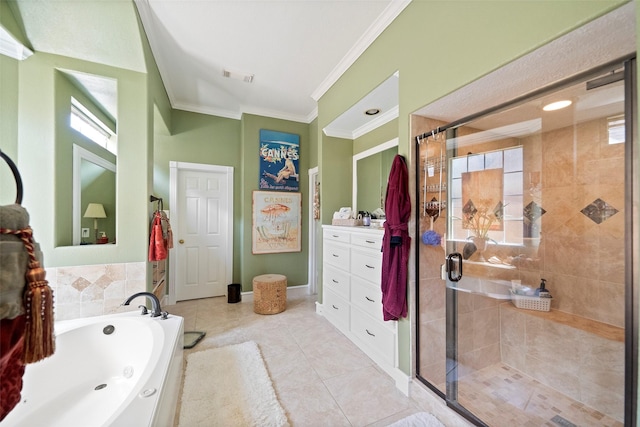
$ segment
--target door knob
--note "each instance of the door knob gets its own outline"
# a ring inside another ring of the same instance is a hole
[[[184,244],[184,240],[182,239],[180,239],[179,242],[180,244]]]

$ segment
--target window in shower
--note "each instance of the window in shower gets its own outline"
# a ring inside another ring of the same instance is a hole
[[[417,148],[419,164],[416,170],[419,235],[436,232],[443,238],[441,246],[422,238],[417,250],[417,377],[477,425],[623,425],[625,417],[625,331],[630,313],[624,302],[631,286],[626,280],[625,246],[631,229],[626,217],[625,143],[628,143],[625,98],[624,64],[616,65],[539,93],[508,107],[438,128],[444,131],[424,137]],[[473,237],[479,232],[468,224],[485,203],[494,217],[488,232],[488,244],[481,249]],[[429,173],[429,161],[442,150],[447,153],[442,174],[444,185],[437,186],[438,174]],[[535,293],[543,278],[553,298],[543,301]],[[571,105],[555,111],[543,111],[545,104],[568,99]],[[435,221],[428,208],[436,201],[449,208],[439,211]],[[441,264],[450,265],[446,280],[441,275]],[[608,84],[589,84],[606,75]],[[437,188],[440,192],[435,196],[425,190]]]
[[[450,239],[463,241],[486,230],[486,234],[491,242],[506,244],[521,245],[523,240],[523,180],[522,173],[523,147],[516,147],[475,154],[471,153],[451,159],[451,202],[450,207],[452,214],[450,232]],[[485,186],[482,178],[491,179],[495,177],[490,183],[489,187]],[[484,209],[486,217],[478,218]],[[464,137],[456,143],[463,144]],[[493,197],[488,196],[493,192]]]

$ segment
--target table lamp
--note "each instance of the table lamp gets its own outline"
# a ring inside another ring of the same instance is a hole
[[[104,208],[102,204],[98,203],[89,203],[86,210],[84,214],[84,218],[93,218],[94,220],[95,244],[98,240],[98,221],[97,223],[98,218],[107,218]]]

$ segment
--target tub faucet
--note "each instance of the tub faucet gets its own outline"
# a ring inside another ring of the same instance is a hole
[[[145,296],[150,299],[152,304],[151,317],[160,317],[160,315],[163,319],[167,319],[168,313],[162,311],[161,308],[160,303],[156,295],[150,292],[140,292],[132,295],[124,301],[122,305],[129,305],[132,300],[140,296]]]

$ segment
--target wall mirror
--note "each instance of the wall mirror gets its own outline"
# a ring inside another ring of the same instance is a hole
[[[56,246],[84,245],[102,243],[114,243],[116,238],[117,120],[117,80],[110,78],[69,70],[56,70],[55,81],[55,118],[56,122],[55,139],[56,172],[55,199],[56,206],[55,233]],[[91,203],[92,209],[87,209]]]
[[[89,151],[75,144],[73,150],[73,245],[92,244],[98,242],[108,243],[115,241],[115,217],[116,195],[115,187],[116,179],[116,165]],[[103,235],[107,237],[106,242]],[[92,209],[88,208],[92,204]],[[98,209],[102,206],[102,211]]]
[[[354,210],[372,212],[378,208],[384,209],[384,201],[390,168],[394,158],[398,151],[398,137],[370,149],[357,154],[353,156],[353,204]]]

